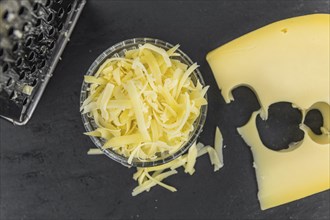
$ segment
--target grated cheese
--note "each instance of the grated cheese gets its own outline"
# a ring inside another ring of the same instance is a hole
[[[89,155],[96,155],[103,154],[103,153],[99,148],[95,148],[93,149],[88,149],[90,150],[86,153]]]
[[[198,66],[195,62],[190,67],[175,59],[179,45],[175,46],[167,51],[151,44],[145,44],[137,49],[126,51],[125,57],[111,57],[101,64],[94,76],[85,76],[84,81],[90,84],[88,91],[88,96],[80,108],[81,112],[93,118],[98,128],[93,132],[88,132],[84,134],[104,138],[104,149],[108,148],[128,158],[127,162],[140,161],[148,161],[160,159],[176,152],[189,138],[189,134],[194,129],[193,124],[199,115],[201,106],[207,104],[205,97],[208,87],[203,87],[198,80],[194,84],[190,76]],[[179,164],[184,164],[181,160]]]
[[[161,181],[166,178],[177,173],[176,169],[182,166],[185,168],[185,173],[189,173],[191,175],[195,173],[194,165],[195,167],[197,157],[199,157],[207,153],[209,155],[211,162],[214,166],[214,171],[218,170],[224,165],[220,163],[219,153],[218,155],[215,149],[210,146],[205,146],[201,143],[194,143],[189,149],[188,153],[177,158],[165,164],[153,167],[143,168],[137,168],[137,172],[133,175],[133,179],[138,181],[138,186],[133,189],[132,196],[135,196],[145,191],[149,191],[153,186],[159,185],[172,192],[176,192],[175,188],[164,183]],[[218,140],[219,136],[214,139]],[[152,176],[149,172],[153,172]],[[222,148],[222,146],[219,147]]]
[[[126,157],[130,165],[134,160],[143,161],[151,161],[178,151],[189,138],[189,134],[194,129],[193,124],[199,115],[201,106],[207,104],[205,96],[209,86],[203,87],[199,81],[194,84],[190,76],[198,67],[196,63],[189,66],[174,58],[180,55],[175,51],[179,48],[179,44],[167,51],[150,44],[146,44],[137,49],[127,51],[122,59],[117,57],[108,59],[102,64],[94,76],[84,76],[85,82],[90,84],[88,91],[88,96],[80,108],[83,114],[87,114],[94,119],[97,129],[84,134],[105,139],[103,149],[110,149]],[[170,191],[175,192],[176,188],[164,183],[163,180],[178,173],[176,169],[183,167],[185,173],[194,174],[196,161],[198,157],[208,153],[215,172],[223,166],[222,147],[222,135],[217,127],[215,138],[214,148],[200,143],[194,143],[189,149],[187,153],[165,164],[153,167],[138,168],[132,177],[139,185],[133,189],[132,195],[135,196],[143,192],[148,192],[152,187],[159,185]],[[88,155],[103,154],[102,149],[90,149]]]
[[[221,133],[219,127],[216,127],[215,138],[214,144],[214,148],[217,154],[220,161],[222,167],[224,165],[223,158],[223,138]]]
[[[187,159],[187,162],[185,168],[185,172],[190,174],[191,176],[195,171],[194,166],[196,162],[198,152],[197,151],[196,144],[193,145],[193,146],[189,148]]]
[[[171,60],[170,62],[169,56],[165,50],[163,49],[148,43],[144,44],[141,48],[140,46],[140,51],[142,51],[144,49],[148,49],[155,52],[159,54],[163,57],[164,61],[168,67],[171,67],[172,65]],[[176,47],[175,45],[174,49]],[[178,46],[177,47],[178,49]]]
[[[182,166],[185,172],[193,175],[195,171],[194,167],[196,163],[197,158],[204,155],[208,153],[211,163],[214,167],[214,171],[219,170],[223,165],[222,154],[218,154],[219,150],[223,148],[222,137],[221,133],[218,127],[216,128],[215,143],[215,148],[210,146],[206,146],[201,143],[194,143],[189,149],[187,153],[167,163],[158,166],[143,168],[137,168],[137,172],[133,174],[133,179],[138,182],[138,186],[133,189],[132,196],[135,196],[145,191],[148,192],[153,186],[159,185],[172,192],[176,192],[177,189],[169,185],[161,182],[168,177],[178,173],[176,169]],[[87,153],[90,155],[104,154],[100,149],[90,149]],[[138,146],[140,147],[134,149],[129,159],[132,160],[133,156],[141,149],[142,145]],[[96,130],[98,131],[89,132],[89,135],[101,135],[101,130]]]

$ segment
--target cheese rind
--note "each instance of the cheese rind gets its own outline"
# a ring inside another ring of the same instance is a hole
[[[270,208],[299,199],[325,190],[329,189],[330,185],[330,167],[329,156],[330,158],[329,144],[319,144],[313,141],[307,133],[305,133],[304,139],[297,144],[294,148],[289,151],[273,151],[264,146],[259,136],[256,124],[256,118],[259,112],[255,112],[246,125],[238,129],[238,131],[245,141],[251,148],[253,155],[257,180],[259,189],[258,196],[262,210]]]

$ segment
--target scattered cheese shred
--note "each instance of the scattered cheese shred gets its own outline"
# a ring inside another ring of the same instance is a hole
[[[216,127],[215,138],[214,144],[214,148],[217,154],[221,164],[221,168],[224,164],[223,157],[223,138],[221,133],[219,127]]]
[[[135,196],[145,191],[149,191],[153,186],[159,185],[167,189],[172,192],[174,192],[177,190],[173,187],[166,184],[160,181],[166,178],[177,173],[176,169],[182,166],[185,168],[185,173],[189,173],[191,175],[195,172],[194,165],[195,167],[197,157],[199,157],[207,153],[208,153],[212,164],[214,165],[214,171],[219,170],[223,165],[220,161],[219,155],[213,147],[209,146],[205,146],[201,143],[194,143],[189,149],[188,153],[177,158],[168,163],[153,167],[143,168],[137,168],[137,172],[133,175],[133,179],[138,181],[138,186],[133,189],[132,196]],[[152,176],[149,172],[153,172]],[[216,139],[218,140],[219,135]],[[222,146],[219,147],[222,148]]]
[[[182,166],[185,172],[193,175],[195,171],[194,167],[196,163],[197,158],[203,155],[208,153],[211,163],[214,167],[214,171],[218,171],[223,166],[222,151],[223,145],[222,136],[220,131],[217,126],[215,136],[215,147],[207,146],[201,143],[195,143],[189,148],[188,153],[177,158],[167,163],[158,166],[143,168],[137,168],[137,172],[133,174],[133,179],[138,182],[138,186],[133,189],[132,196],[135,196],[145,191],[149,191],[153,186],[159,185],[172,192],[177,192],[176,188],[173,187],[162,182],[162,181],[168,177],[178,173],[176,169]],[[102,150],[98,149],[90,149],[88,152],[89,155],[103,154]],[[99,131],[93,131],[88,135],[100,135],[101,132]],[[143,145],[140,145],[139,148],[135,148],[131,156],[135,154],[141,147]],[[131,160],[132,156],[128,159]],[[220,154],[217,152],[221,152]]]
[[[103,154],[103,152],[98,148],[94,148],[92,149],[88,149],[90,150],[86,153],[89,155],[96,155]]]
[[[146,172],[146,177],[147,177],[151,180],[155,182],[159,185],[162,186],[172,192],[178,191],[173,187],[163,183],[155,178],[151,177],[149,173]],[[161,174],[157,175],[156,176],[156,177],[160,175]]]
[[[127,162],[131,164],[135,161],[150,161],[164,158],[178,151],[189,138],[190,132],[194,130],[193,125],[200,113],[201,106],[207,104],[205,97],[208,87],[203,87],[198,80],[193,82],[191,75],[198,67],[197,63],[188,66],[175,59],[179,45],[175,46],[167,51],[162,48],[147,43],[136,49],[127,51],[124,57],[111,57],[101,64],[94,76],[84,76],[84,82],[89,83],[88,94],[80,109],[82,113],[86,114],[94,120],[98,128],[94,131],[84,134],[104,139],[103,149],[110,149],[128,158]],[[186,172],[193,174],[194,160],[188,157],[170,166],[179,167],[188,162]],[[140,181],[150,178],[145,174]]]
[[[221,163],[217,153],[213,147],[209,146],[207,146],[203,147],[198,153],[198,156],[201,156],[207,153],[209,154],[210,160],[212,165],[214,165],[214,171],[218,171],[223,165]]]
[[[156,181],[148,180],[147,180],[135,188],[132,193],[132,196],[135,196],[145,191],[149,191],[151,187],[152,187],[158,184],[157,183]],[[177,174],[177,171],[175,170],[171,170],[160,174],[155,177],[153,177],[159,181],[161,181],[166,178],[175,174]]]
[[[185,172],[190,174],[190,176],[191,174],[192,176],[195,171],[194,166],[195,165],[198,153],[197,151],[196,144],[193,145],[193,146],[189,148],[187,159],[187,162],[185,168]]]

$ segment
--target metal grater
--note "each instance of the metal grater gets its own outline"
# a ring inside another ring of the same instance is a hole
[[[38,103],[68,41],[72,31],[79,17],[87,0],[0,0],[0,105],[0,116],[18,125],[25,125],[31,117]]]

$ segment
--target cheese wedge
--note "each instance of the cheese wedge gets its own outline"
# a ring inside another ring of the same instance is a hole
[[[241,86],[246,86],[252,89],[258,97],[261,108],[259,112],[254,113],[247,125],[239,129],[240,134],[252,150],[255,163],[259,192],[258,196],[260,201],[261,209],[266,209],[292,201],[321,191],[329,189],[329,174],[330,112],[329,76],[330,72],[330,14],[314,14],[284,20],[268,25],[245,35],[216,49],[208,54],[207,58],[222,94],[226,102],[233,100],[232,89]],[[302,111],[303,116],[302,123],[307,112],[312,109],[316,109],[320,111],[323,117],[322,135],[316,135],[307,126],[301,126],[305,133],[304,139],[300,142],[292,145],[289,149],[278,152],[270,150],[264,146],[260,140],[259,134],[255,125],[255,120],[258,113],[263,119],[267,119],[269,106],[278,102],[289,102]]]
[[[253,155],[255,168],[259,191],[258,196],[262,210],[263,210],[296,200],[328,189],[330,184],[330,164],[329,159],[330,151],[329,144],[325,144],[321,145],[313,141],[306,133],[303,140],[293,147],[283,151],[273,151],[264,146],[260,139],[256,125],[257,112],[256,111],[246,125],[238,129],[239,133],[251,148]]]

